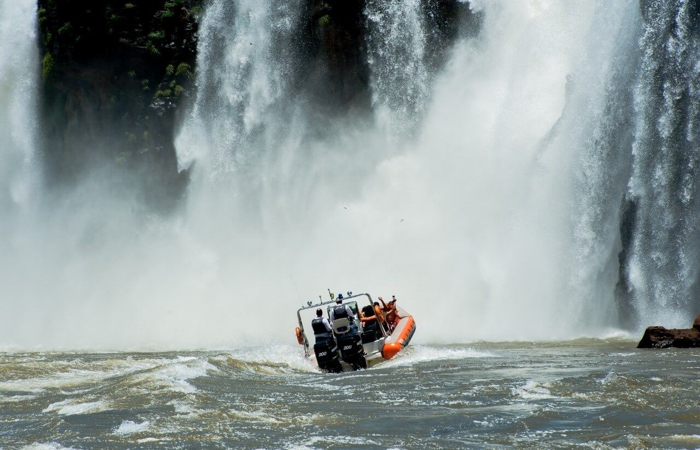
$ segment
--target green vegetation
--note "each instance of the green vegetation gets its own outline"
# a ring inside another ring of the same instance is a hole
[[[195,18],[197,21],[200,18],[203,10],[201,6],[199,5],[197,5],[190,8],[190,14],[192,14]]]
[[[43,59],[42,64],[42,78],[44,83],[47,83],[51,78],[53,74],[55,63],[53,56],[49,53],[46,53]]]
[[[160,31],[155,31],[148,34],[149,39],[158,40],[160,40],[164,38],[165,36],[165,32],[162,30],[158,30]]]
[[[324,27],[330,23],[330,16],[326,14],[318,19],[318,25],[322,27]]]
[[[62,36],[69,34],[72,30],[72,26],[70,22],[66,22],[62,27],[58,29],[58,33],[61,37]]]
[[[120,142],[113,148],[99,149],[116,165],[121,165],[128,170],[149,159],[141,154],[155,151],[166,152],[180,103],[191,86],[195,71],[197,28],[196,16],[202,13],[205,0],[110,0],[81,2],[77,0],[37,0],[37,14],[43,86],[43,112],[56,126],[47,131],[47,141],[58,142],[64,150],[56,160],[58,169],[76,173],[81,170],[80,153],[86,136],[95,136],[106,131],[108,139]]]
[[[156,56],[160,55],[160,51],[158,49],[153,43],[153,42],[149,40],[149,41],[146,42],[146,47],[150,54]]]
[[[184,76],[188,78],[192,77],[191,66],[188,64],[183,62],[178,65],[176,72],[176,76]]]

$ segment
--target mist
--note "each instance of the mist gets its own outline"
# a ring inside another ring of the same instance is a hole
[[[0,230],[3,235],[0,259],[0,348],[131,349],[206,348],[293,342],[296,308],[331,291],[393,296],[416,318],[418,343],[459,343],[480,340],[551,340],[609,336],[661,318],[670,326],[687,320],[687,304],[663,312],[638,309],[641,322],[626,327],[615,293],[620,271],[620,216],[633,162],[632,152],[618,150],[633,139],[610,125],[635,112],[629,83],[638,75],[638,41],[642,28],[639,6],[631,2],[597,3],[586,1],[471,1],[470,8],[484,20],[478,35],[460,34],[439,66],[431,65],[418,1],[368,2],[366,12],[372,113],[329,114],[303,84],[305,62],[293,45],[302,14],[301,1],[230,2],[212,0],[201,24],[195,99],[174,137],[179,169],[191,174],[187,191],[172,213],[155,213],[139,196],[138,177],[105,167],[95,168],[71,188],[41,189],[35,103],[39,63],[31,30],[0,41],[0,56],[22,44],[22,58],[0,58],[0,125],[6,138],[0,145]],[[0,3],[0,37],[21,17],[27,31],[35,27],[32,1]]]

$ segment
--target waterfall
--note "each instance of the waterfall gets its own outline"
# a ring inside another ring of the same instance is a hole
[[[410,132],[420,119],[420,115],[428,104],[429,86],[429,74],[426,65],[426,34],[421,0],[369,0],[366,5],[365,14],[367,18],[368,32],[367,40],[372,89],[372,99],[375,112],[381,125],[399,134]]]
[[[294,40],[294,8],[273,12],[277,3],[243,7],[244,3],[212,3],[203,24],[197,102],[177,141],[181,167],[196,161],[188,201],[188,233],[217,257],[216,272],[235,273],[225,285],[255,298],[275,296],[274,291],[251,284],[250,280],[295,278],[302,291],[317,289],[320,282],[331,286],[353,284],[408,293],[408,299],[439,299],[444,308],[466,312],[443,318],[441,311],[421,310],[425,322],[443,326],[427,332],[431,339],[550,337],[597,333],[617,325],[614,294],[619,246],[617,222],[630,158],[616,152],[624,138],[616,127],[631,109],[631,97],[621,91],[634,71],[637,14],[631,5],[596,6],[586,2],[473,2],[475,11],[484,14],[484,30],[477,38],[466,37],[455,43],[443,72],[431,74],[426,65],[426,32],[422,2],[369,2],[365,10],[371,90],[376,126],[369,130],[350,123],[337,124],[335,136],[326,137],[306,114],[311,106],[282,74],[294,73],[295,53],[286,46]],[[389,153],[383,147],[397,135],[403,137]],[[611,176],[616,180],[613,191],[600,184]],[[608,67],[615,58],[625,63],[618,68]],[[252,46],[251,29],[260,34]]]
[[[300,2],[279,0],[267,2],[236,2],[217,0],[210,5],[202,23],[197,65],[199,69],[197,81],[198,95],[191,115],[179,137],[177,148],[180,168],[187,168],[196,160],[201,160],[215,173],[229,174],[255,157],[254,148],[273,143],[256,141],[262,135],[269,137],[268,124],[275,121],[277,107],[288,98],[295,65],[293,49],[294,35],[299,27]],[[197,137],[187,141],[192,135]]]
[[[204,345],[261,339],[290,340],[291,310],[331,288],[396,297],[418,320],[421,340],[459,343],[476,339],[560,339],[638,330],[647,325],[684,326],[698,311],[700,262],[698,152],[700,67],[697,2],[592,2],[585,0],[470,0],[471,18],[451,16],[457,27],[480,27],[437,39],[431,26],[439,20],[436,0],[367,0],[351,28],[336,20],[333,2],[214,0],[208,3],[199,28],[196,93],[175,138],[179,170],[191,175],[187,194],[172,217],[154,214],[128,196],[104,187],[101,177],[122,176],[106,169],[48,197],[19,227],[15,218],[40,187],[36,108],[41,64],[36,49],[36,2],[0,0],[0,233],[0,285],[5,287],[0,342],[81,346],[86,335],[95,346]],[[239,318],[258,315],[262,304],[269,330]],[[444,44],[437,58],[433,42]]]
[[[634,230],[629,261],[629,287],[637,313],[642,320],[684,327],[700,307],[698,277],[700,273],[700,189],[698,131],[700,124],[699,94],[700,90],[700,40],[697,1],[681,2],[643,2],[644,26],[640,42],[641,66],[634,90],[634,143],[632,148],[633,162],[627,197],[635,205]]]
[[[27,202],[36,181],[36,95],[38,68],[38,61],[36,47],[37,23],[36,13],[37,9],[36,0],[1,0],[0,5],[0,135],[3,139],[0,143],[0,211],[7,207],[20,205]]]

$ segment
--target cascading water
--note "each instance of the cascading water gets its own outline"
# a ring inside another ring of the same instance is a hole
[[[365,14],[367,18],[369,32],[367,41],[372,82],[372,97],[374,109],[381,125],[396,134],[410,133],[428,104],[429,98],[429,74],[426,65],[426,34],[421,0],[369,0],[366,5]]]
[[[37,66],[34,2],[0,2],[0,132],[0,224],[14,247],[0,255],[0,280],[8,293],[0,328],[0,343],[72,347],[185,346],[267,339],[289,340],[290,311],[313,294],[343,288],[397,296],[418,319],[418,340],[456,342],[478,339],[546,339],[605,334],[621,326],[634,330],[656,321],[665,325],[684,325],[697,309],[697,137],[698,47],[696,2],[472,1],[469,6],[482,20],[480,32],[462,33],[447,52],[444,66],[433,67],[426,15],[434,1],[368,1],[362,16],[372,108],[361,118],[319,108],[319,92],[310,93],[303,28],[307,26],[304,1],[211,1],[200,26],[196,99],[176,139],[179,167],[191,171],[191,181],[181,213],[171,218],[156,217],[89,180],[63,196],[62,204],[42,207],[41,218],[18,231],[7,226],[33,186]],[[260,304],[270,313],[264,330],[247,320]]]
[[[698,279],[700,272],[700,208],[698,201],[700,190],[698,132],[700,128],[700,110],[698,104],[700,88],[700,35],[698,31],[700,7],[696,1],[680,2],[642,2],[644,10],[644,29],[640,41],[641,65],[634,92],[634,135],[632,172],[627,197],[635,206],[632,246],[629,264],[629,286],[637,312],[642,322],[652,321],[683,327],[700,306]]]
[[[566,152],[565,135],[549,131],[562,113],[567,75],[584,66],[579,42],[602,31],[609,55],[616,55],[619,21],[609,20],[591,30],[595,18],[605,17],[610,11],[586,3],[554,4],[494,2],[480,7],[486,16],[483,34],[476,40],[465,39],[456,45],[446,72],[433,80],[436,90],[433,97],[425,61],[425,30],[421,20],[422,2],[368,2],[366,12],[373,103],[379,120],[376,129],[365,130],[362,144],[306,138],[315,125],[302,117],[284,121],[273,113],[265,115],[263,136],[275,136],[286,145],[272,145],[272,141],[232,141],[241,126],[217,126],[223,120],[237,120],[257,109],[257,101],[234,103],[239,110],[234,114],[219,107],[233,103],[218,96],[208,97],[214,73],[221,92],[237,92],[242,99],[255,93],[257,79],[242,79],[239,75],[252,60],[262,73],[285,72],[289,60],[265,57],[271,51],[266,47],[254,58],[229,57],[242,49],[235,37],[216,57],[210,50],[215,33],[236,20],[220,12],[217,2],[206,19],[201,47],[206,69],[199,74],[200,94],[193,118],[206,116],[200,112],[212,107],[218,114],[207,125],[216,130],[199,143],[188,122],[178,139],[182,166],[189,163],[190,148],[220,148],[233,160],[252,154],[275,155],[266,164],[246,167],[230,175],[236,186],[215,179],[216,167],[203,164],[191,190],[190,212],[209,204],[205,212],[189,218],[192,233],[229,246],[246,264],[228,261],[250,277],[281,279],[293,271],[304,291],[318,282],[409,292],[409,298],[439,298],[445,307],[464,310],[466,316],[443,317],[440,311],[422,311],[429,323],[441,323],[458,332],[440,332],[440,339],[542,337],[585,333],[585,325],[571,326],[584,309],[591,315],[586,322],[601,328],[614,325],[608,314],[614,306],[612,290],[592,308],[584,308],[591,294],[583,286],[605,284],[590,274],[574,280],[573,272],[593,263],[609,284],[616,274],[614,266],[600,268],[599,254],[565,268],[576,244],[565,206],[577,188],[558,169],[573,170],[572,152]],[[590,122],[575,138],[582,151],[588,148],[584,137],[599,124],[600,115],[586,111],[580,95],[578,109],[559,125],[573,130],[579,120]],[[262,227],[242,236],[240,232],[251,219],[250,208],[233,207],[230,198],[249,191],[248,183],[259,187],[253,198],[255,213],[263,218]],[[380,148],[392,134],[406,135],[409,130],[416,134],[389,153]],[[591,75],[578,81],[582,94],[599,81]],[[596,101],[605,103],[605,87],[598,87]],[[236,222],[239,235],[230,234],[225,224]],[[518,325],[525,320],[537,326],[524,332]],[[540,141],[549,132],[552,140],[544,151]],[[383,158],[364,158],[367,147]],[[251,295],[261,296],[264,289],[253,289],[244,282]],[[589,54],[599,51],[600,43],[592,40]],[[295,178],[289,176],[290,161],[296,161]],[[257,243],[243,248],[233,242],[242,240]],[[589,73],[604,66],[606,59],[601,58]],[[280,29],[273,21],[267,32]],[[572,284],[583,291],[572,295]],[[618,19],[625,14],[612,8]],[[240,15],[246,8],[233,8]],[[611,248],[602,257],[610,259]],[[356,168],[352,177],[347,168]]]
[[[230,174],[256,156],[253,149],[276,144],[269,133],[267,123],[273,122],[280,104],[288,98],[295,62],[292,48],[293,36],[299,27],[299,2],[289,1],[255,2],[229,2],[221,0],[212,3],[202,23],[201,42],[197,64],[200,69],[197,82],[198,97],[190,118],[178,142],[178,160],[181,168],[187,168],[195,160],[204,160],[213,173]]]
[[[26,203],[37,180],[35,175],[36,119],[36,97],[38,66],[36,43],[37,28],[36,15],[36,0],[1,0],[0,5],[0,134],[3,138],[0,144],[0,211],[6,208]]]

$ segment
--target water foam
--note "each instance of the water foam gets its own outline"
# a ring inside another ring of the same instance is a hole
[[[251,372],[268,374],[311,373],[317,371],[309,359],[305,357],[301,346],[283,345],[272,345],[268,346],[236,350],[231,353],[234,362],[240,362],[247,363],[242,366],[238,364],[238,367]]]
[[[193,357],[179,357],[174,360],[166,360],[159,366],[155,369],[137,376],[145,381],[156,384],[170,391],[185,394],[192,394],[198,391],[188,380],[206,376],[210,371],[214,372],[218,372],[217,368],[204,359]]]
[[[46,443],[36,443],[32,444],[22,447],[23,450],[73,450],[75,447],[66,447],[58,443],[54,442],[50,442]]]
[[[408,346],[394,358],[382,364],[382,367],[395,367],[412,366],[420,363],[441,361],[460,360],[474,358],[486,358],[499,357],[495,354],[487,351],[479,351],[471,348],[459,349],[418,345]]]
[[[549,383],[542,383],[532,380],[528,380],[525,384],[520,386],[511,388],[512,395],[527,400],[540,400],[552,398],[553,396],[549,389]]]
[[[69,416],[84,414],[89,414],[106,411],[112,408],[110,403],[106,401],[83,402],[83,401],[76,399],[67,399],[62,401],[53,403],[43,410],[42,412],[56,412],[57,414]]]
[[[124,420],[114,431],[113,434],[117,435],[126,436],[147,431],[149,429],[150,423],[149,421],[145,421],[140,423],[128,420]]]

